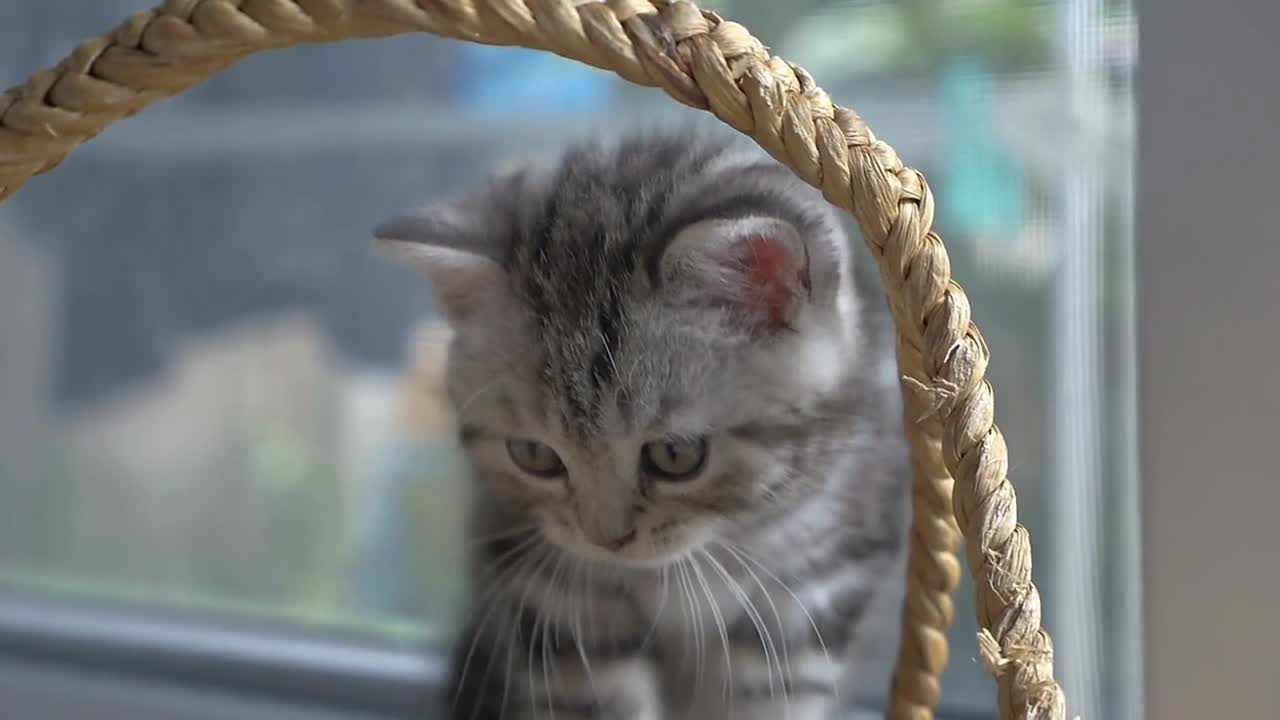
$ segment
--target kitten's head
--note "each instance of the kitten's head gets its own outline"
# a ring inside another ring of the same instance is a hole
[[[738,537],[821,491],[821,467],[847,436],[848,409],[831,404],[858,361],[858,332],[847,242],[822,197],[779,164],[747,149],[685,135],[633,137],[611,147],[584,144],[569,151],[556,168],[515,172],[473,192],[383,224],[374,232],[384,247],[426,272],[440,312],[456,331],[448,383],[466,445],[492,515],[537,526],[551,542],[579,555],[638,567],[663,564],[704,543]]]

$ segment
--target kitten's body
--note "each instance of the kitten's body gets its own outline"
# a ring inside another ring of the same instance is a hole
[[[851,251],[822,197],[772,160],[713,141],[678,135],[632,138],[612,148],[579,146],[552,172],[529,171],[497,181],[491,189],[383,226],[378,235],[407,249],[429,272],[441,309],[456,330],[448,385],[476,471],[476,603],[456,656],[454,718],[645,718],[822,718],[830,714],[868,603],[900,550],[906,463],[890,339],[881,301],[860,290],[850,267]],[[684,460],[693,469],[686,476],[665,473]],[[521,457],[545,463],[533,474]]]

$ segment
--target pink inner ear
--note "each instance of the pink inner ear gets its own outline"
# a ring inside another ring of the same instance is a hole
[[[798,285],[807,285],[802,275],[802,269],[794,250],[782,239],[765,235],[751,235],[743,238],[738,242],[739,257],[745,277],[760,310],[767,316],[769,324],[776,327],[787,324],[789,311],[798,293]]]

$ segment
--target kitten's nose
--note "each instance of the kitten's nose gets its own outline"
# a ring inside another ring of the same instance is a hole
[[[609,539],[603,538],[590,538],[592,543],[607,550],[614,552],[621,550],[635,540],[637,532],[634,528],[623,535]]]

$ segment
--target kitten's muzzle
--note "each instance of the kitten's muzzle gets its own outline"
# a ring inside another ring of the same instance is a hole
[[[634,527],[623,535],[612,538],[598,539],[593,537],[588,539],[594,544],[612,552],[616,552],[621,550],[633,542],[637,536],[637,530]]]

